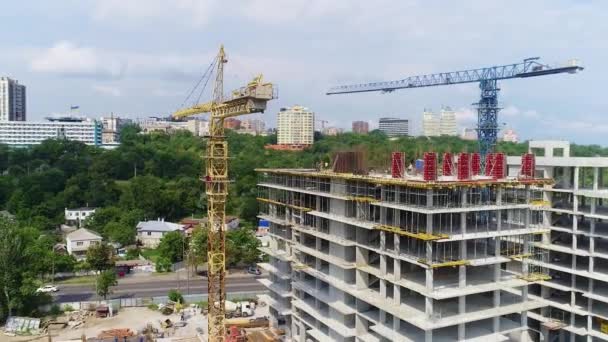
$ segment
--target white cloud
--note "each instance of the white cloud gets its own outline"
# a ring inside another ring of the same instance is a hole
[[[476,124],[477,120],[477,111],[470,108],[461,108],[455,111],[455,112],[457,124],[462,127],[470,127]]]
[[[30,67],[32,71],[39,72],[54,73],[69,76],[86,76],[119,77],[122,73],[124,69],[124,64],[118,59],[108,58],[99,51],[93,48],[85,47],[80,47],[68,41],[60,41],[51,47],[40,51],[33,56],[30,62]]]
[[[93,85],[92,87],[95,92],[105,95],[113,96],[114,97],[118,97],[122,96],[122,92],[119,88],[115,86],[105,85]]]
[[[170,1],[160,0],[97,0],[92,10],[92,15],[95,20],[102,21],[108,21],[126,26],[133,24],[149,23],[151,19],[165,21],[177,26],[187,25],[193,27],[198,27],[206,25],[215,12],[217,0],[174,0]]]
[[[519,118],[532,119],[540,119],[540,114],[535,110],[523,110],[515,106],[507,106],[499,112],[499,116],[507,117],[505,118],[510,119],[515,119]]]

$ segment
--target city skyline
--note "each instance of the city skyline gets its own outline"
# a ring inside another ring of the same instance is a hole
[[[476,113],[471,105],[479,96],[476,84],[401,91],[388,95],[377,94],[324,96],[330,86],[361,82],[399,79],[407,76],[518,62],[524,58],[539,55],[548,63],[561,63],[577,57],[586,70],[578,75],[561,75],[534,80],[502,82],[500,98],[502,110],[498,119],[518,131],[522,140],[555,138],[601,144],[608,127],[600,121],[603,108],[599,87],[594,87],[606,73],[601,66],[607,50],[597,44],[608,28],[599,16],[605,4],[597,2],[545,1],[525,5],[526,11],[516,4],[501,10],[503,18],[517,18],[516,22],[497,20],[481,29],[475,23],[478,17],[492,17],[497,5],[480,2],[471,6],[474,10],[450,3],[436,6],[422,6],[416,2],[397,4],[388,2],[381,6],[358,2],[297,1],[288,5],[280,3],[247,3],[227,18],[216,1],[163,3],[158,1],[149,2],[91,1],[68,5],[40,2],[35,7],[13,2],[7,5],[6,25],[25,24],[27,30],[0,33],[7,52],[0,57],[4,68],[2,75],[17,79],[28,86],[28,120],[38,120],[78,102],[84,112],[99,116],[112,112],[132,118],[167,114],[181,105],[184,97],[211,60],[214,52],[222,42],[226,45],[229,60],[224,91],[230,90],[260,71],[281,90],[279,98],[266,113],[275,113],[282,107],[300,103],[312,108],[332,126],[347,127],[354,120],[377,122],[379,118],[404,112],[412,127],[420,127],[419,115],[425,107],[449,103],[456,112],[460,127],[473,127],[476,121]],[[263,116],[270,126],[275,126],[273,114]],[[443,24],[430,26],[416,24],[432,20]],[[310,43],[304,51],[295,48],[305,41]],[[369,41],[369,49],[361,50],[361,40]],[[341,24],[343,17],[354,18],[345,26]],[[441,50],[451,53],[438,53],[436,41],[441,41]],[[361,27],[368,27],[362,34],[353,35]],[[272,41],[262,37],[274,31]],[[179,25],[164,25],[177,19]],[[41,25],[27,25],[30,20]],[[218,24],[229,19],[227,26]]]

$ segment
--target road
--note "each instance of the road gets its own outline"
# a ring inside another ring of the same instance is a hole
[[[108,298],[130,298],[160,296],[166,296],[169,290],[180,288],[183,295],[188,293],[186,281],[182,278],[180,282],[176,279],[172,279],[149,277],[143,277],[134,281],[131,279],[128,281],[119,280],[118,285],[112,288],[113,294]],[[95,284],[66,285],[59,285],[59,291],[53,294],[54,301],[59,302],[72,302],[96,300],[95,289]],[[226,280],[226,289],[227,293],[235,292],[256,291],[262,291],[266,288],[255,279],[260,277],[249,276],[244,277],[228,277]],[[190,294],[207,294],[207,280],[199,278],[190,280]]]

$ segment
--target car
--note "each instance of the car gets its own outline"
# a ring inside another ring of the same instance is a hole
[[[54,285],[46,285],[41,287],[36,290],[37,293],[44,293],[55,292],[59,291],[58,287]]]
[[[258,267],[254,266],[252,266],[247,268],[247,273],[257,275],[261,275],[262,272],[261,271]]]

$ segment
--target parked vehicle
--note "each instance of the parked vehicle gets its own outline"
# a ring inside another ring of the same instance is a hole
[[[254,315],[256,306],[255,302],[236,302],[236,303],[229,301],[225,302],[226,313],[226,317],[230,318],[235,317],[249,317]]]
[[[246,269],[247,273],[257,275],[261,275],[262,272],[261,271],[258,266],[251,266]]]
[[[54,285],[46,285],[41,287],[36,290],[37,293],[46,293],[55,292],[59,291],[58,287]]]

